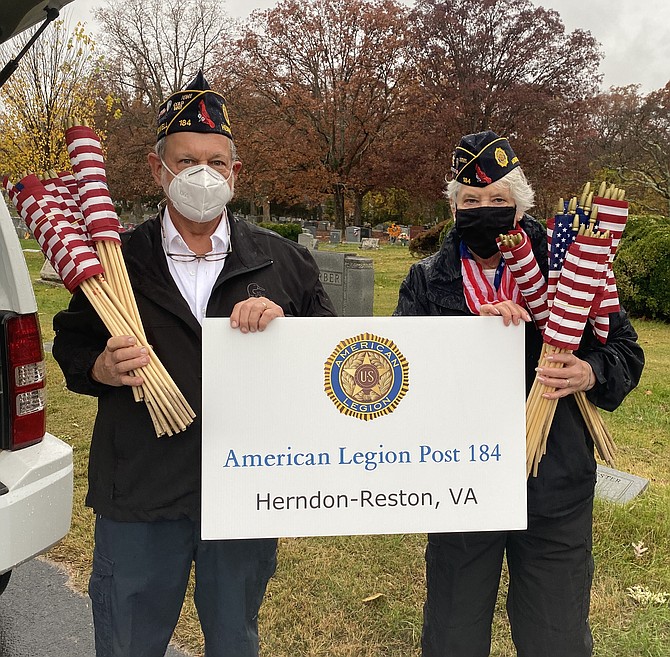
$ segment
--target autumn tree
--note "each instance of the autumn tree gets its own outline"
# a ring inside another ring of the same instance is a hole
[[[617,174],[620,185],[627,189],[628,197],[647,210],[670,214],[670,81],[666,86],[647,94],[641,93],[638,85],[613,88],[599,97],[593,113],[594,128],[598,137],[598,161],[602,167]]]
[[[26,53],[14,74],[0,91],[0,123],[4,137],[0,145],[4,172],[16,178],[26,171],[46,172],[52,169],[59,170],[70,167],[64,136],[66,118],[73,116],[91,120],[95,112],[97,93],[91,82],[97,60],[94,42],[79,23],[71,30],[67,19],[54,22]],[[27,32],[0,46],[0,59],[7,61],[28,42],[32,32]]]
[[[101,83],[113,96],[121,118],[109,129],[107,151],[110,188],[115,198],[135,206],[140,211],[139,203],[156,195],[156,190],[146,164],[146,154],[154,146],[158,107],[174,92],[185,87],[200,69],[210,77],[215,47],[223,41],[228,41],[228,20],[216,0],[108,0],[106,4],[94,14],[101,27],[100,48],[105,58],[105,66],[101,74]]]
[[[567,129],[577,116],[568,108],[596,94],[601,79],[598,70],[601,54],[598,44],[588,31],[576,30],[567,34],[558,12],[534,6],[529,0],[418,0],[412,22],[416,44],[426,129],[417,137],[421,150],[431,152],[437,143],[443,151],[450,154],[461,135],[488,129],[509,137],[522,158],[522,164],[536,184],[546,185],[556,181],[550,162],[562,155],[555,150],[558,144],[563,150],[573,144],[573,134]],[[442,185],[441,175],[431,172],[437,185]],[[560,184],[571,185],[572,181],[563,180]]]
[[[265,188],[266,193],[282,200],[314,200],[325,193],[334,195],[336,223],[344,228],[346,196],[354,193],[359,202],[375,171],[375,159],[403,109],[403,93],[411,67],[405,34],[408,10],[394,0],[283,0],[274,9],[254,13],[246,25],[239,44],[240,61],[224,71],[223,79],[237,71],[233,92],[229,94],[240,140],[242,154],[254,163],[246,168]]]

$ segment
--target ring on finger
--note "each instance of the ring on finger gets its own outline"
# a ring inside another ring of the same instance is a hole
[[[263,301],[261,302],[263,306],[263,310],[267,310],[268,306],[266,302]]]
[[[566,388],[569,387],[570,387],[570,379],[566,379]]]

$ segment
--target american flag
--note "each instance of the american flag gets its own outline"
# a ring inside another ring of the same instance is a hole
[[[547,286],[547,301],[550,307],[556,293],[556,288],[563,264],[569,248],[577,235],[577,231],[573,229],[573,225],[574,215],[564,214],[559,214],[554,217],[551,223],[551,234],[549,248],[549,266]]]
[[[556,284],[556,290],[544,335],[544,341],[558,348],[570,350],[577,349],[590,313],[592,303],[605,275],[607,261],[611,246],[611,239],[600,238],[578,235],[567,249],[566,254],[562,255],[561,249],[557,249],[556,259],[563,258]]]
[[[103,273],[103,269],[94,249],[85,242],[81,235],[68,220],[54,198],[47,192],[42,183],[36,176],[31,174],[13,186],[7,178],[2,181],[12,201],[39,243],[41,248],[69,291],[73,292],[84,280]]]
[[[602,232],[609,230],[612,238],[612,247],[608,258],[606,282],[603,287],[601,296],[593,310],[590,319],[596,334],[601,342],[606,342],[609,331],[609,313],[620,311],[620,306],[615,277],[612,268],[612,264],[628,218],[628,202],[597,197],[593,199],[594,207],[598,207],[598,229]]]
[[[77,205],[78,209],[79,201],[79,192],[77,183],[76,179],[72,173],[68,171],[62,171],[58,173],[58,177],[63,183],[67,188],[71,196]]]
[[[86,126],[75,126],[66,130],[65,137],[70,160],[77,183],[81,209],[84,216],[89,234],[93,240],[107,240],[121,242],[118,233],[123,230],[121,226],[108,190],[103,152],[99,138],[92,129]]]
[[[546,231],[547,237],[547,246],[550,251],[551,248],[552,239],[553,235],[553,232],[555,224],[555,216],[553,216],[548,218],[546,223],[547,227]]]
[[[65,216],[70,218],[71,223],[80,234],[85,241],[90,242],[83,216],[79,208],[68,187],[58,175],[54,177],[48,178],[43,181],[44,188],[54,199]]]
[[[499,249],[510,271],[516,282],[530,312],[539,330],[544,329],[549,312],[546,296],[547,287],[545,279],[540,269],[532,249],[530,241],[526,233],[521,229],[509,231],[508,235],[521,235],[522,239],[521,244],[508,248],[499,238],[498,243]]]

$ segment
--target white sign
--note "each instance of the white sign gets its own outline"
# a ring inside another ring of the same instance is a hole
[[[526,527],[524,327],[505,327],[498,317],[276,318],[263,333],[243,334],[230,328],[228,318],[206,318],[203,323],[203,441],[202,538],[207,539],[522,529]]]

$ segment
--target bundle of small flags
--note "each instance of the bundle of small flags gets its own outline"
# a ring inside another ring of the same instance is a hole
[[[620,309],[612,264],[628,216],[628,204],[623,200],[624,192],[603,182],[595,198],[588,182],[583,189],[580,203],[575,196],[569,202],[559,201],[559,212],[547,222],[547,236],[549,248],[549,266],[548,281],[544,280],[529,244],[528,238],[522,230],[515,230],[498,238],[499,248],[517,282],[538,329],[542,331],[544,342],[539,367],[561,367],[554,362],[546,360],[550,354],[572,351],[578,349],[587,321],[591,322],[595,334],[601,342],[606,343],[609,330],[609,314]],[[546,450],[547,439],[558,400],[547,400],[542,394],[554,391],[535,379],[528,397],[526,408],[527,460],[527,475],[537,476],[539,463]],[[600,455],[609,464],[613,463],[614,444],[599,414],[581,390],[575,396]]]
[[[71,293],[79,287],[86,295],[112,336],[132,335],[150,353],[150,363],[140,371],[145,383],[139,388],[132,388],[135,400],[145,402],[158,436],[169,435],[185,430],[193,421],[195,414],[150,346],[145,335],[121,251],[120,224],[107,187],[105,165],[100,140],[90,127],[71,123],[66,130],[66,141],[73,172],[50,173],[43,180],[30,173],[14,185],[5,177],[3,183],[12,201],[39,243],[42,250]]]

